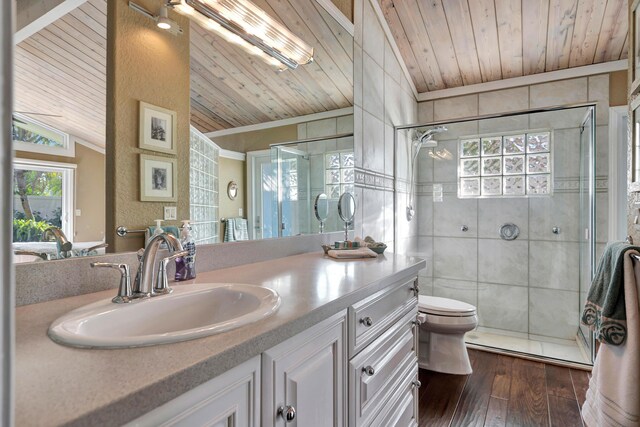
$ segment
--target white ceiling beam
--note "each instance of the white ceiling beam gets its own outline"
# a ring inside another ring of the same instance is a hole
[[[16,25],[16,31],[14,35],[14,43],[18,44],[73,10],[88,0],[22,0],[17,2]]]
[[[543,83],[554,81],[607,73],[624,70],[628,70],[628,59],[620,60],[601,63],[535,74],[488,82],[434,91],[419,93],[417,97],[418,102],[428,101],[432,100],[485,92]]]

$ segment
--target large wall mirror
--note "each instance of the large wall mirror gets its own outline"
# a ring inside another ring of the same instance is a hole
[[[189,23],[191,132],[190,145],[190,211],[196,235],[201,244],[250,239],[274,238],[319,232],[313,206],[317,194],[327,193],[331,213],[324,226],[324,232],[340,230],[336,204],[341,193],[353,191],[353,27],[332,2],[316,0],[252,0],[264,11],[314,48],[314,61],[294,70],[278,71],[251,54],[195,23]],[[15,145],[14,238],[15,261],[25,262],[110,252],[105,246],[105,193],[111,179],[105,177],[106,115],[107,1],[89,0],[32,34],[16,40],[14,84],[15,102],[13,137]],[[230,182],[236,183],[235,198],[228,197],[227,187]],[[65,238],[72,243],[72,251],[60,251]],[[180,218],[164,221],[167,226],[178,226]]]

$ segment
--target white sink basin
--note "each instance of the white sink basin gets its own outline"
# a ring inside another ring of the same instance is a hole
[[[50,338],[59,343],[76,347],[105,348],[139,347],[183,341],[215,334],[245,325],[265,318],[276,312],[280,304],[280,297],[274,290],[253,285],[209,283],[204,284],[176,286],[172,294],[137,300],[128,304],[113,304],[111,298],[88,305],[72,311],[53,322],[48,331]]]

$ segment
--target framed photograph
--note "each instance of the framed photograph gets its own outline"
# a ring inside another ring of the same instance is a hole
[[[139,148],[161,152],[165,153],[176,154],[177,126],[177,116],[176,112],[156,106],[140,101],[139,138]]]
[[[140,201],[177,201],[177,160],[173,158],[164,157],[140,154]]]

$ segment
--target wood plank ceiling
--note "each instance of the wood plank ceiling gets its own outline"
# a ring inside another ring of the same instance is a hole
[[[273,17],[287,24],[293,31],[315,48],[315,61],[296,70],[279,73],[267,64],[192,23],[191,28],[191,106],[192,124],[204,132],[258,123],[347,107],[353,105],[353,54],[352,37],[313,0],[263,0],[255,2]],[[106,73],[106,0],[90,0],[18,45],[15,57],[15,109],[45,123],[100,146],[105,146]]]
[[[99,146],[104,146],[106,115],[106,0],[88,0],[87,2],[17,45],[15,51],[14,87],[15,110],[35,119]]]
[[[204,132],[259,123],[353,106],[353,38],[314,0],[254,0],[255,4],[264,10],[272,17],[284,24],[294,33],[314,48],[314,62],[297,68],[279,73],[271,66],[196,24],[191,23],[191,103],[192,125]]]
[[[627,58],[628,41],[627,0],[378,0],[406,65],[418,92],[425,92],[617,60]]]

